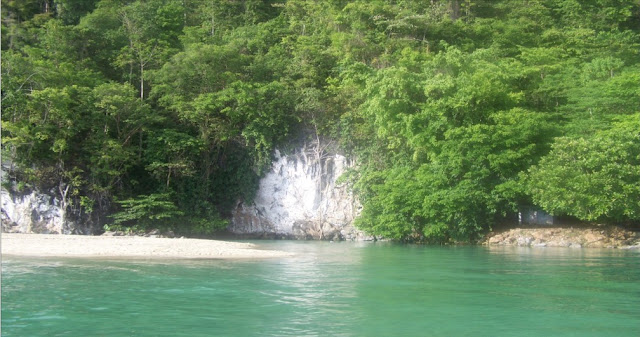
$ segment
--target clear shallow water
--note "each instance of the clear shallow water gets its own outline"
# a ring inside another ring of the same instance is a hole
[[[2,336],[640,336],[640,252],[619,250],[488,247],[431,247],[368,243],[278,242],[257,242],[264,247],[295,252],[297,257],[262,261],[160,261],[4,258],[2,268]]]

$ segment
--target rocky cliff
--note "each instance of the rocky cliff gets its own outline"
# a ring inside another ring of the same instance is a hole
[[[338,154],[329,155],[320,153],[311,147],[304,146],[288,155],[284,155],[277,151],[270,171],[261,179],[259,189],[254,201],[248,204],[239,203],[233,211],[232,222],[228,229],[232,234],[261,238],[286,238],[332,240],[355,240],[368,239],[363,233],[355,229],[352,224],[360,209],[359,204],[350,190],[345,184],[339,184],[337,180],[353,163],[343,156]]]
[[[240,202],[232,212],[232,220],[228,230],[232,234],[248,238],[272,238],[338,240],[365,240],[372,239],[354,228],[353,223],[361,208],[349,187],[345,184],[338,184],[337,179],[354,164],[344,156],[337,154],[329,154],[313,146],[303,146],[289,154],[285,155],[277,151],[270,171],[262,178],[255,199],[249,203]],[[30,233],[95,234],[101,232],[97,225],[101,221],[92,221],[89,216],[76,214],[70,209],[64,210],[59,199],[54,192],[31,191],[23,193],[19,193],[2,188],[1,195],[2,208],[1,215],[3,232]]]
[[[2,232],[9,233],[67,234],[79,234],[94,235],[102,232],[101,223],[98,212],[87,214],[78,209],[71,207],[64,208],[59,198],[51,191],[46,192],[35,190],[21,193],[14,191],[10,192],[3,187],[0,191],[1,208],[0,213],[0,218],[2,225]]]
[[[2,186],[0,190],[0,200],[1,204],[0,215],[2,226],[2,232],[9,233],[68,234],[95,234],[98,230],[89,216],[63,207],[61,202],[54,191],[42,191],[34,190],[18,191],[15,183],[11,183],[7,178],[10,164],[3,163],[1,172],[2,178]]]
[[[2,228],[3,232],[26,233],[60,233],[67,234],[73,231],[75,224],[67,222],[65,218],[65,213],[60,206],[60,202],[56,198],[46,194],[35,192],[19,195],[10,193],[3,188],[0,195],[2,206],[1,212]]]

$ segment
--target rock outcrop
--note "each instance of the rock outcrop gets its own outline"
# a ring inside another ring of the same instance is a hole
[[[640,232],[636,232],[613,226],[601,226],[603,227],[585,228],[563,228],[559,227],[549,228],[518,228],[499,233],[493,233],[486,239],[485,244],[492,245],[526,246],[539,247],[560,247],[583,248],[631,248],[640,247]]]
[[[75,223],[68,221],[58,199],[50,195],[33,191],[27,194],[12,194],[3,188],[0,196],[2,204],[1,214],[2,228],[3,232],[16,233],[68,234],[74,231],[75,227]]]
[[[99,231],[98,224],[91,216],[78,210],[74,210],[70,207],[65,207],[53,189],[49,191],[43,191],[32,189],[20,191],[16,188],[16,184],[9,181],[7,172],[10,165],[3,163],[1,172],[3,185],[0,189],[0,199],[1,203],[0,218],[2,225],[2,232],[9,233],[65,234],[94,234]]]
[[[239,203],[233,211],[232,222],[228,229],[233,234],[257,238],[282,238],[336,240],[359,240],[368,239],[363,233],[355,229],[352,224],[361,207],[346,184],[338,184],[337,179],[354,164],[340,154],[327,155],[318,153],[315,149],[304,146],[288,156],[277,151],[270,171],[261,179],[259,189],[254,201],[249,204]]]

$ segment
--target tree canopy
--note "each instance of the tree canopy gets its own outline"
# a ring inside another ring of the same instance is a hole
[[[435,242],[474,241],[495,224],[512,221],[520,206],[532,206],[587,222],[640,223],[640,3],[635,0],[431,0],[352,0],[242,0],[2,0],[2,153],[16,165],[11,177],[18,185],[57,190],[68,206],[86,212],[116,212],[110,221],[123,226],[177,224],[186,232],[206,233],[223,226],[237,200],[251,200],[275,148],[302,136],[331,138],[359,164],[345,179],[352,185],[364,207],[356,224],[366,232],[395,239]]]

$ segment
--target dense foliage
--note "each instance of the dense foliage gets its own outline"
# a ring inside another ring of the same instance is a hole
[[[2,102],[3,154],[16,166],[10,175],[20,188],[27,186],[56,190],[67,205],[85,212],[117,210],[111,221],[117,224],[155,226],[171,222],[193,232],[206,232],[225,225],[225,218],[239,199],[250,200],[274,148],[302,135],[297,130],[338,140],[343,150],[358,159],[359,167],[345,177],[353,186],[364,206],[356,225],[370,233],[396,239],[438,242],[473,240],[496,223],[511,220],[521,206],[537,206],[549,212],[586,221],[640,223],[640,3],[635,0],[395,0],[316,1],[286,0],[2,0]]]

